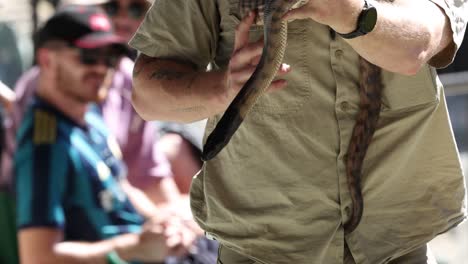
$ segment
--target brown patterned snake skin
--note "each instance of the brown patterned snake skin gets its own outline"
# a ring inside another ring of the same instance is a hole
[[[205,162],[216,156],[229,141],[257,100],[264,92],[275,76],[282,62],[286,46],[287,34],[287,22],[280,19],[293,5],[302,4],[308,0],[240,0],[239,7],[242,14],[246,14],[249,10],[264,9],[264,47],[260,62],[253,74],[230,105],[208,138],[204,147],[202,158]],[[363,162],[378,122],[381,105],[381,94],[383,87],[381,76],[381,69],[360,57],[359,61],[360,73],[359,87],[360,101],[360,108],[345,159],[347,183],[352,203],[352,208],[348,222],[344,224],[345,233],[351,233],[358,225],[361,219],[364,207],[361,186],[361,178]]]

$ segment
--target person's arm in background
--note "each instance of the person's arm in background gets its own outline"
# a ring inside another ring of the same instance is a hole
[[[376,6],[378,14],[378,21],[373,31],[365,36],[355,38],[347,41],[359,54],[371,62],[389,71],[407,75],[414,75],[427,63],[437,67],[447,66],[450,62],[462,40],[457,38],[462,36],[466,20],[461,17],[451,20],[456,10],[461,16],[463,8],[466,16],[467,4],[458,3],[458,8],[452,0],[415,0],[411,1],[401,0],[388,1],[382,0],[368,0],[372,5]],[[357,19],[364,5],[364,0],[319,0],[309,2],[300,8],[290,11],[284,19],[311,19],[329,26],[339,33],[349,33],[356,29]],[[438,55],[442,57],[442,61],[438,61]],[[453,28],[458,32],[452,32]],[[456,41],[453,36],[457,36]]]
[[[193,145],[182,133],[172,132],[167,132],[162,135],[158,142],[158,148],[162,151],[169,161],[173,174],[174,180],[181,195],[189,195],[189,193],[192,177],[202,168],[202,162],[200,158],[200,154],[195,151]]]
[[[14,91],[9,87],[2,82],[0,80],[0,102],[3,107],[7,112],[11,112],[13,108],[13,105],[16,99],[16,95]]]
[[[140,214],[147,219],[156,216],[160,213],[158,207],[148,198],[146,194],[139,189],[133,186],[125,179],[121,179],[120,184],[123,190],[128,197],[131,203],[139,214]]]
[[[195,239],[195,236],[191,229],[184,228],[189,220],[193,221],[189,206],[180,206],[182,198],[174,180],[171,166],[166,158],[157,145],[158,140],[156,128],[151,122],[141,122],[133,122],[140,125],[137,127],[134,125],[129,128],[133,130],[132,140],[135,136],[136,131],[139,131],[138,136],[140,144],[138,148],[133,147],[127,148],[123,148],[123,158],[128,167],[128,178],[120,179],[120,184],[134,207],[141,215],[150,221],[154,220],[178,224],[183,247],[189,251]],[[129,182],[130,179],[134,181],[135,185]],[[132,119],[138,118],[135,113]],[[191,217],[183,217],[189,214]]]
[[[102,107],[103,116],[106,123],[114,135],[117,135],[116,140],[120,148],[118,156],[124,161],[128,171],[127,177],[128,181],[126,185],[132,187],[139,189],[131,192],[136,199],[132,201],[135,206],[142,207],[140,211],[148,211],[143,215],[148,215],[151,210],[147,209],[155,206],[140,206],[138,196],[147,201],[148,197],[157,207],[179,199],[179,193],[174,182],[170,165],[163,153],[155,146],[158,139],[158,134],[157,127],[151,122],[144,121],[135,111],[132,105],[131,99],[131,95],[133,87],[132,82],[132,73],[135,63],[128,58],[124,57],[121,61],[118,69],[116,72],[116,78],[124,80],[116,83],[114,88],[109,90],[109,99]],[[120,98],[120,100],[112,100],[112,98]]]
[[[151,219],[155,218],[161,221],[170,221],[174,216],[173,212],[167,208],[173,204],[177,204],[180,199],[179,195],[178,197],[170,202],[163,203],[161,204],[153,202],[146,193],[130,184],[127,179],[122,179],[119,181],[123,190],[138,213],[142,215],[145,219]],[[159,190],[161,186],[159,186],[155,192]]]
[[[157,230],[148,230],[140,234],[135,234],[131,233],[127,234],[119,235],[110,239],[94,242],[61,242],[63,239],[63,231],[59,229],[44,227],[34,227],[21,229],[18,234],[19,251],[22,264],[47,264],[51,263],[58,264],[79,264],[88,263],[92,264],[107,263],[107,255],[112,252],[115,251],[120,258],[127,261],[133,260],[148,261],[163,261],[166,256],[170,255],[177,255],[179,249],[167,243],[167,238],[163,233],[163,229]]]
[[[32,139],[24,138],[30,136],[27,129],[20,136],[20,141],[15,158],[15,180],[17,212],[18,240],[19,252],[22,263],[30,264],[43,263],[105,263],[107,254],[114,250],[125,260],[160,261],[170,254],[177,255],[186,252],[181,250],[182,236],[177,228],[172,228],[173,224],[168,222],[154,222],[150,225],[145,225],[141,233],[117,235],[111,239],[91,243],[81,242],[64,242],[65,211],[62,204],[65,199],[69,168],[69,162],[61,154],[69,152],[66,147],[58,143],[53,138],[35,143]],[[36,127],[33,123],[26,120],[26,124]],[[54,190],[50,189],[48,185],[53,183]],[[48,168],[47,164],[53,164],[53,169]],[[40,162],[41,167],[33,166]]]

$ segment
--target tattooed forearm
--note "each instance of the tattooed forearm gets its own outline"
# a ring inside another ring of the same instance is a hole
[[[133,72],[133,77],[136,78],[138,77],[141,78],[141,73],[145,74],[147,80],[168,81],[174,81],[187,79],[191,79],[193,74],[196,70],[196,66],[189,62],[186,62],[174,59],[166,59],[156,58],[141,54],[138,58],[135,64]]]
[[[190,75],[190,73],[184,72],[168,69],[158,69],[151,74],[149,78],[151,79],[164,80],[179,80]]]
[[[213,105],[215,93],[211,79],[216,84],[218,79],[211,75],[207,78],[204,70],[200,70],[193,64],[178,60],[151,57],[141,54],[137,60],[133,71],[135,91],[132,95],[132,101],[137,109],[149,120],[161,119],[159,120],[170,120],[182,122],[191,122],[205,118],[214,114]]]
[[[194,106],[182,108],[178,108],[172,110],[175,112],[182,113],[190,113],[201,112],[206,111],[206,107],[201,105],[197,105],[199,106]]]
[[[145,67],[153,61],[154,61],[153,58],[151,58],[143,54],[141,55],[140,55],[136,62],[134,66],[133,73],[133,78],[134,78],[138,77],[140,73],[144,70]]]

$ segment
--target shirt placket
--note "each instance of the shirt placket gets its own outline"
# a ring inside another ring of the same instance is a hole
[[[353,130],[355,113],[357,112],[357,107],[356,96],[352,94],[353,90],[357,92],[357,88],[353,86],[350,80],[350,73],[346,71],[346,66],[349,61],[344,62],[349,58],[346,57],[348,52],[351,52],[344,42],[333,32],[331,32],[330,52],[331,66],[335,79],[336,91],[335,112],[339,135],[339,151],[337,157],[337,171],[339,186],[340,208],[343,224],[348,221],[351,213],[352,206],[347,183],[345,160],[350,138]]]

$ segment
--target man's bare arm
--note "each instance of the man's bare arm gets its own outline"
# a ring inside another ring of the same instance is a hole
[[[377,24],[373,31],[367,35],[347,41],[360,55],[375,64],[389,71],[410,75],[417,73],[420,68],[448,46],[452,41],[452,33],[448,19],[445,15],[444,11],[430,0],[397,0],[393,1],[379,0],[368,0],[378,9],[378,19]],[[289,19],[298,19],[309,18],[332,27],[336,32],[347,33],[355,29],[359,15],[365,0],[317,0],[309,1],[307,5],[290,12],[284,18]]]
[[[114,251],[124,260],[128,261],[157,262],[161,262],[168,256],[180,256],[187,253],[185,247],[182,247],[182,237],[179,232],[174,232],[175,228],[173,224],[167,224],[152,222],[143,226],[141,233],[130,233],[118,235],[109,239],[93,242],[70,241],[62,242],[63,238],[63,231],[57,228],[33,227],[22,229],[18,232],[18,240],[21,263],[26,264],[47,264],[51,263],[58,264],[92,264],[107,263],[107,254]]]
[[[445,15],[444,11],[431,1],[427,0],[415,0],[409,1],[397,0],[393,3],[387,3],[382,1],[376,2],[380,18],[376,26],[375,30],[366,36],[349,41],[355,50],[370,61],[386,69],[404,74],[411,75],[416,74],[422,66],[429,62],[434,57],[447,47],[453,41],[449,19]]]
[[[18,235],[20,259],[22,264],[43,264],[54,263],[58,264],[63,263],[72,264],[94,263],[92,264],[107,263],[105,255],[114,250],[119,251],[123,255],[128,252],[130,248],[138,243],[138,236],[134,234],[122,235],[111,239],[93,243],[79,242],[60,242],[63,238],[62,230],[50,228],[39,228],[28,228],[19,231]],[[134,257],[127,254],[128,257]]]
[[[263,47],[263,40],[249,43],[249,30],[255,19],[256,14],[252,12],[242,20],[236,29],[234,48],[227,70],[212,72],[198,72],[188,63],[179,62],[175,60],[153,58],[143,54],[139,56],[136,62],[133,79],[134,88],[132,98],[133,105],[142,118],[146,120],[166,120],[182,122],[191,122],[207,118],[225,111],[228,106],[245,83],[253,73],[260,59]],[[283,78],[272,82],[267,91],[275,91],[286,87],[286,82]],[[283,64],[278,73],[279,76],[286,74],[290,71],[289,66]]]
[[[188,64],[172,60],[154,58],[141,54],[138,58],[135,65],[133,78],[134,84],[134,90],[132,96],[132,101],[136,110],[143,119],[148,120],[166,120],[184,122],[189,122],[203,119],[223,111],[227,108],[226,79],[225,72],[198,72]]]

